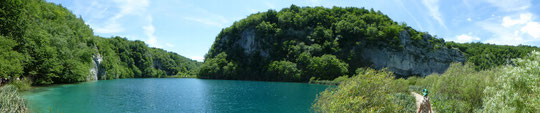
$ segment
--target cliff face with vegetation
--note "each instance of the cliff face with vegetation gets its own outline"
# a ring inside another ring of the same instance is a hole
[[[205,78],[229,79],[269,80],[286,81],[306,81],[312,77],[323,79],[331,79],[344,75],[353,75],[358,68],[369,67],[377,69],[387,68],[391,71],[400,76],[420,75],[424,76],[433,73],[443,73],[451,62],[465,62],[465,57],[459,52],[446,46],[444,40],[436,38],[426,33],[416,31],[403,23],[399,24],[380,12],[361,8],[345,8],[335,7],[330,9],[321,7],[298,7],[293,5],[289,8],[285,8],[278,12],[271,10],[265,12],[253,14],[244,19],[234,23],[231,27],[225,28],[217,37],[212,47],[207,55],[198,77]]]
[[[432,39],[433,37],[429,35],[424,35],[421,40],[412,40],[410,36],[406,31],[401,31],[399,37],[401,43],[404,47],[398,50],[390,48],[386,46],[377,46],[365,47],[361,49],[361,60],[365,61],[370,63],[370,67],[375,69],[379,69],[386,68],[390,71],[399,76],[403,76],[416,75],[425,76],[434,73],[443,74],[449,66],[450,63],[455,62],[465,62],[465,57],[462,53],[457,50],[444,47],[441,47],[437,49],[433,48],[435,45],[431,44],[427,39]],[[427,46],[420,46],[413,43],[423,43]]]
[[[189,74],[194,75],[200,63],[171,52],[156,48],[148,47],[143,41],[132,41],[118,37],[106,38],[95,36],[89,26],[85,24],[83,20],[77,17],[64,7],[41,0],[0,0],[0,78],[16,78],[23,77],[32,79],[33,83],[38,85],[58,83],[69,83],[100,79],[130,78],[133,77],[163,77],[173,75],[184,75]]]

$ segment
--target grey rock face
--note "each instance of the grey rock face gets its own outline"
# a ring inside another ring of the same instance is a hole
[[[436,49],[432,48],[434,47],[429,40],[432,36],[425,34],[421,40],[413,40],[407,31],[401,31],[399,37],[404,48],[398,49],[381,42],[381,45],[373,44],[364,44],[364,47],[354,48],[360,52],[362,62],[368,63],[366,66],[376,69],[386,68],[398,76],[403,77],[414,75],[426,76],[433,73],[444,73],[452,62],[465,62],[465,56],[457,50],[447,48],[443,46]],[[254,29],[247,29],[241,32],[241,36],[233,43],[237,46],[243,49],[244,54],[249,55],[253,55],[257,53],[261,56],[265,57],[269,57],[268,47],[263,47],[265,42],[256,39],[256,34]],[[306,36],[307,34],[299,31],[295,32],[294,30],[288,30],[285,32],[293,36]],[[232,37],[225,36],[221,41],[227,40]],[[362,40],[363,44],[368,40]]]
[[[463,54],[457,50],[451,49],[444,47],[438,49],[416,47],[412,42],[413,41],[410,36],[406,31],[402,31],[400,34],[401,43],[405,47],[401,50],[397,50],[387,47],[374,47],[362,48],[362,59],[372,63],[371,67],[377,69],[388,68],[388,70],[393,72],[397,75],[416,75],[425,76],[434,73],[444,73],[449,66],[453,62],[464,62],[465,58]],[[424,43],[431,44],[426,40],[432,37],[426,34],[423,39],[420,43]]]
[[[87,79],[88,81],[97,80],[98,80],[98,77],[102,79],[105,79],[106,77],[106,73],[102,66],[101,65],[102,60],[103,62],[103,58],[98,52],[97,54],[92,56],[92,60],[93,66],[90,70],[90,75]]]
[[[256,52],[256,51],[258,52],[260,56],[267,57],[269,57],[269,52],[265,49],[259,46],[262,44],[258,44],[256,41],[255,36],[256,38],[255,30],[253,29],[248,29],[243,31],[240,38],[236,43],[237,44],[242,48],[243,48],[245,54],[251,54]],[[258,42],[261,43],[265,43],[263,42]]]

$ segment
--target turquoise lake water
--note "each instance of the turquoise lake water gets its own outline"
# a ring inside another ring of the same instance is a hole
[[[197,113],[201,112],[208,113],[294,113],[311,112],[311,106],[318,93],[330,86],[302,83],[271,82],[229,80],[218,80],[171,78],[163,78],[161,79],[130,79],[102,80],[94,82],[88,82],[77,84],[61,85],[49,87],[37,88],[31,91],[24,92],[23,95],[26,99],[32,112],[51,112],[76,113],[176,113],[180,112],[193,113]]]

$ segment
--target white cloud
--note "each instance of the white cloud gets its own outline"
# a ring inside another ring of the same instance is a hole
[[[521,32],[527,33],[534,38],[539,38],[540,36],[540,24],[537,22],[528,22],[525,26],[521,28]]]
[[[116,21],[110,21],[105,23],[108,25],[102,26],[97,26],[93,24],[90,25],[94,25],[93,28],[94,32],[101,33],[114,33],[123,32],[124,30],[124,28]]]
[[[204,61],[204,57],[200,56],[191,56],[190,59],[196,60],[200,62],[203,62]]]
[[[119,21],[119,20],[127,15],[141,15],[145,14],[150,2],[147,0],[114,0],[114,2],[117,6],[118,9],[119,7],[119,12],[115,14],[115,15],[108,19],[104,22],[98,22],[101,24],[97,24],[90,22],[88,23],[91,25],[95,32],[100,33],[115,33],[122,32],[124,31],[124,27],[122,25]],[[93,4],[98,4],[94,2],[90,5],[90,9],[95,8]],[[105,10],[108,9],[109,8],[104,8]],[[99,11],[95,13],[100,13]]]
[[[310,5],[313,6],[321,6],[320,0],[307,0]]]
[[[147,16],[148,22],[149,22],[148,25],[142,27],[142,30],[143,28],[145,34],[148,38],[145,42],[150,46],[160,48],[162,48],[162,46],[158,44],[157,38],[154,34],[155,30],[155,28],[152,23],[152,18],[151,16]]]
[[[266,6],[267,7],[271,9],[276,9],[276,6],[273,4],[267,1],[264,2],[264,3]]]
[[[417,18],[415,17],[417,16],[412,15],[412,14],[404,4],[402,0],[394,0],[395,3],[396,1],[397,6],[398,4],[401,9],[398,10],[402,10],[405,11],[408,16],[408,18],[412,18],[414,22],[416,25],[417,26],[418,26],[420,31],[424,31],[424,27],[423,29],[422,24],[420,24]]]
[[[515,34],[527,34],[534,38],[539,38],[540,36],[540,26],[539,22],[533,21],[533,14],[529,13],[523,13],[519,15],[519,19],[514,19],[510,16],[504,16],[502,21],[501,25],[508,28],[519,28],[519,32],[518,30],[515,30]]]
[[[146,8],[149,6],[150,2],[147,0],[114,0],[115,3],[119,4],[120,12],[118,15],[121,16],[129,14],[139,14],[145,12],[146,12]]]
[[[206,18],[202,18],[188,17],[184,17],[185,20],[194,21],[202,24],[218,27],[224,27],[224,23],[223,21],[213,20]]]
[[[485,30],[493,34],[492,36],[485,40],[485,41],[489,43],[509,45],[530,44],[540,41],[540,23],[534,20],[535,15],[528,12],[519,14],[506,16],[502,17],[492,17],[483,21],[476,23],[480,26]]]
[[[445,24],[442,16],[439,10],[438,0],[422,0],[423,5],[428,9],[430,15],[442,26],[446,29],[447,29],[446,25]]]
[[[471,33],[467,34],[463,34],[456,36],[456,40],[457,38],[456,42],[464,43],[466,42],[470,42],[479,41],[480,39],[479,37],[473,36],[472,37]]]
[[[532,19],[532,14],[530,13],[523,13],[525,14],[520,14],[520,18],[518,19],[513,19],[509,16],[507,16],[503,17],[502,25],[505,27],[510,27],[516,25],[524,24],[531,21]]]
[[[208,10],[196,7],[191,8],[196,12],[203,16],[197,17],[183,17],[184,20],[192,21],[203,24],[216,27],[222,28],[229,24],[232,24],[233,20],[225,18],[225,17],[218,14],[213,13],[208,11]]]
[[[517,11],[524,10],[530,8],[531,4],[531,1],[529,0],[484,0],[487,2],[503,11],[507,11],[508,12],[513,11]]]
[[[471,22],[472,20],[470,17],[468,19],[467,17],[467,21]]]
[[[164,44],[168,47],[175,47],[175,45],[170,43],[166,43]]]

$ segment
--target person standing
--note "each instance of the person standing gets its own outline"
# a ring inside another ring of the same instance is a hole
[[[418,107],[417,113],[433,113],[431,109],[431,107],[428,96],[428,91],[427,89],[423,89],[423,98],[421,102],[419,109]]]

